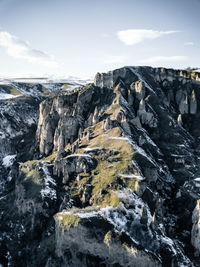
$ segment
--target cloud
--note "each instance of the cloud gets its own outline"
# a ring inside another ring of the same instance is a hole
[[[187,59],[187,57],[185,56],[157,56],[153,57],[147,58],[139,61],[141,62],[139,63],[155,63],[162,62],[160,63],[165,62],[172,62],[183,61]]]
[[[192,42],[185,42],[184,45],[187,46],[193,46],[195,44]]]
[[[133,45],[144,41],[149,39],[152,40],[160,37],[166,35],[177,33],[179,31],[159,31],[143,29],[128,29],[130,30],[125,30],[117,32],[117,35],[118,37],[124,44],[129,45]]]
[[[103,63],[108,64],[123,63],[125,61],[126,57],[127,56],[121,55],[117,56],[112,56],[106,57],[108,58],[103,61],[105,62]]]
[[[11,57],[16,58],[20,58],[25,59],[30,62],[34,62],[45,65],[49,67],[56,67],[57,65],[56,60],[55,62],[54,57],[42,51],[38,50],[32,48],[29,43],[7,32],[0,32],[0,46],[5,47],[8,55]]]

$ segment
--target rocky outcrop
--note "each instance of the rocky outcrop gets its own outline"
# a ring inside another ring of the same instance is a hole
[[[196,114],[197,110],[197,101],[195,93],[195,91],[193,90],[191,95],[190,102],[190,113],[192,114]]]
[[[138,81],[135,83],[134,84],[136,95],[136,97],[139,101],[145,98],[145,92],[146,92],[144,83],[142,81]],[[132,88],[132,83],[131,86]]]
[[[56,250],[58,257],[62,258],[64,265],[69,266],[91,266],[96,265],[100,266],[104,264],[108,266],[125,266],[123,265],[131,266],[138,266],[136,265],[145,266],[161,266],[159,262],[156,259],[139,249],[131,247],[129,238],[124,233],[124,237],[120,239],[120,237],[112,231],[112,225],[108,222],[104,221],[103,218],[94,216],[90,218],[89,223],[87,219],[80,219],[77,226],[61,224],[67,214],[61,213],[56,216]],[[80,241],[83,246],[80,246]],[[76,216],[75,214],[70,216]]]
[[[139,116],[140,120],[142,123],[143,124],[149,125],[149,127],[157,127],[157,120],[152,112],[150,112],[146,111],[146,103],[144,99],[141,99],[139,105],[138,114],[138,118]]]
[[[40,117],[38,125],[37,134],[37,138],[41,154],[46,155],[53,151],[63,150],[65,146],[69,143],[71,144],[78,138],[79,130],[91,126],[99,121],[99,117],[101,117],[103,112],[104,108],[103,106],[107,104],[107,101],[112,101],[112,92],[108,94],[108,99],[97,108],[96,105],[103,96],[103,91],[100,90],[92,85],[87,88],[83,88],[83,89],[76,93],[70,93],[62,95],[57,96],[56,98],[44,101],[40,106]]]
[[[200,142],[199,111],[200,87],[198,76],[189,72],[162,68],[138,67],[126,67],[106,73],[97,74],[93,83],[75,90],[60,92],[50,96],[40,104],[40,112],[35,144],[29,149],[28,155],[34,150],[34,160],[18,164],[18,156],[11,155],[2,161],[6,176],[11,170],[13,179],[8,183],[7,192],[0,200],[1,231],[0,244],[4,249],[1,257],[7,262],[9,253],[9,264],[15,266],[16,261],[20,266],[171,266],[198,266],[199,242],[199,174]],[[15,243],[15,250],[11,245]]]
[[[191,242],[193,246],[194,246],[196,250],[196,254],[199,255],[200,253],[200,201],[198,200],[195,208],[192,215],[192,222],[193,224],[191,234]]]

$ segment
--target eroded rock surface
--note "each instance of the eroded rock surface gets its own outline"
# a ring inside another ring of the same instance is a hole
[[[19,164],[14,163],[14,157],[4,158],[4,164],[7,169],[6,176],[10,171],[13,177],[8,184],[6,193],[0,199],[1,219],[0,228],[1,264],[12,266],[170,266],[199,266],[199,227],[200,171],[199,167],[200,151],[200,129],[199,125],[200,111],[200,78],[198,73],[161,68],[139,67],[125,67],[107,73],[97,74],[93,83],[70,91],[62,91],[47,98],[40,104],[39,117],[34,142],[30,144],[30,149],[24,157],[34,152],[34,156],[28,161],[24,160]]]

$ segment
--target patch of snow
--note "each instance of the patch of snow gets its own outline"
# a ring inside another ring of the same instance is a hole
[[[8,155],[4,157],[2,161],[3,161],[3,166],[7,168],[11,167],[15,160],[16,156],[17,155]]]
[[[91,148],[84,148],[83,150],[87,151],[100,150],[103,148],[101,147],[93,147]]]
[[[127,139],[132,146],[135,151],[143,156],[155,166],[156,164],[150,156],[146,154],[146,152],[134,142],[133,141],[130,137],[127,137]]]
[[[152,221],[152,217],[148,207],[131,189],[125,189],[119,192],[117,191],[113,191],[120,199],[127,202],[128,203],[130,203],[133,208],[129,209],[128,210],[122,202],[121,201],[118,207],[114,207],[108,206],[105,208],[98,209],[89,211],[80,210],[72,213],[82,218],[89,218],[93,217],[100,216],[104,218],[110,222],[114,227],[116,232],[124,232],[129,235],[134,242],[139,243],[139,239],[137,242],[132,235],[130,235],[129,231],[129,227],[130,217],[132,222],[132,226],[131,227],[135,224],[139,224],[140,222],[142,211],[144,207],[146,207],[148,219],[147,225],[149,226]],[[71,214],[71,212],[69,211],[63,211],[64,214]]]
[[[171,154],[172,157],[176,157],[183,158],[185,157],[185,155],[175,154]]]
[[[75,84],[76,85],[69,85],[67,89],[64,90],[66,91],[75,91],[73,90],[78,89],[83,85],[79,85]]]
[[[139,175],[129,174],[121,174],[118,170],[117,173],[120,177],[131,178],[135,178],[139,180],[144,180],[144,178],[143,177]]]
[[[46,197],[50,198],[55,200],[57,198],[56,194],[56,190],[53,188],[56,186],[56,182],[54,180],[51,176],[48,169],[47,165],[43,162],[42,168],[44,173],[44,180],[45,188],[40,191],[41,193],[42,199],[44,199]]]
[[[29,124],[27,125],[32,125],[36,123],[34,119],[32,118],[28,118],[27,123]]]
[[[117,137],[111,136],[107,134],[103,134],[103,136],[107,137],[108,139],[117,140],[124,140],[128,141],[129,140],[125,137]]]
[[[74,212],[76,213],[73,213],[81,218],[90,218],[95,217],[101,215],[101,214],[100,210],[85,211],[83,210],[84,211]],[[69,211],[64,211],[61,213],[66,214],[73,214]]]
[[[50,91],[53,91],[61,89],[63,85],[62,84],[54,83],[42,83],[42,87],[43,86]]]
[[[15,95],[3,93],[0,93],[0,100],[10,99],[19,97],[21,95]]]
[[[91,155],[87,154],[71,154],[73,155],[66,156],[66,158],[77,157],[87,157],[91,158]]]

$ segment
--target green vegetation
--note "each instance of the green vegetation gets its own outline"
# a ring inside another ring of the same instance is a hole
[[[1,87],[5,92],[14,96],[21,95],[23,94],[16,88],[11,87],[6,85],[2,85]]]
[[[138,175],[132,164],[132,158],[134,154],[132,147],[129,142],[124,138],[120,138],[123,137],[122,132],[119,127],[112,128],[112,129],[105,132],[102,128],[102,122],[101,122],[89,128],[96,135],[89,140],[84,139],[81,145],[87,145],[87,148],[100,147],[102,152],[95,156],[98,162],[98,164],[96,168],[92,170],[91,174],[81,174],[81,180],[73,183],[71,192],[73,196],[78,196],[81,200],[81,193],[82,195],[84,185],[88,183],[92,185],[92,193],[90,203],[92,205],[103,207],[110,206],[117,207],[121,201],[114,191],[119,191],[119,184],[122,183],[133,190],[137,190],[139,181],[135,178],[131,178],[121,177],[118,173],[125,174],[133,174]],[[85,153],[85,151],[80,149],[78,153]],[[110,137],[116,137],[116,139],[108,138]]]
[[[57,155],[57,152],[53,152],[52,154],[47,157],[41,159],[40,161],[49,162],[53,162],[55,159]]]
[[[15,95],[13,96],[22,95],[22,93],[15,88],[11,88],[13,87],[9,88],[10,94]]]
[[[24,181],[25,179],[25,181],[31,178],[34,182],[36,184],[40,185],[42,181],[41,176],[39,170],[39,162],[35,161],[28,161],[26,162],[22,165],[21,170],[25,175]]]
[[[39,193],[42,188],[42,176],[39,170],[39,162],[37,161],[28,161],[21,165],[21,176],[23,180],[22,184],[23,184],[26,190],[26,196],[29,198],[35,198]]]
[[[42,161],[47,162],[53,162],[55,159],[57,155],[57,152],[55,152],[53,153],[47,157],[40,160],[35,160],[24,162],[21,166],[20,171],[21,169],[21,179],[23,180],[22,183],[23,184],[26,191],[26,194],[27,198],[33,198],[37,197],[40,192],[42,188],[43,183],[43,179],[42,174],[39,167]]]
[[[74,214],[69,214],[59,213],[57,214],[56,215],[56,219],[58,220],[59,224],[61,227],[69,229],[71,227],[77,227],[81,219],[80,217]]]

